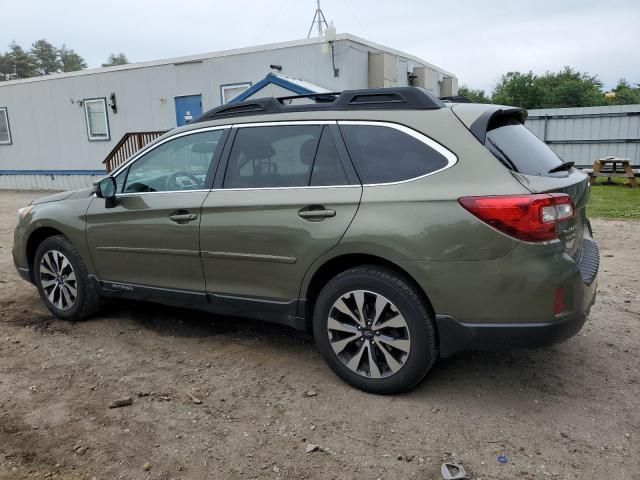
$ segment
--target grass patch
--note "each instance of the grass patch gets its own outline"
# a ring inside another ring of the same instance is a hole
[[[640,219],[640,188],[632,188],[626,184],[622,184],[618,182],[614,184],[601,184],[602,180],[598,180],[596,184],[591,187],[590,201],[587,206],[587,217],[593,218]]]

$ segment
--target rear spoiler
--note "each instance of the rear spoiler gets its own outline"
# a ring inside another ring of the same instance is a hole
[[[525,109],[513,107],[501,107],[493,110],[488,110],[481,115],[470,125],[469,129],[474,136],[483,144],[485,143],[487,132],[503,124],[508,120],[516,120],[523,125],[528,115],[527,111]]]

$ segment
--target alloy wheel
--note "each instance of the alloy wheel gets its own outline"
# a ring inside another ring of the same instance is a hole
[[[400,311],[390,300],[379,294],[364,290],[354,290],[341,295],[330,308],[327,326],[327,331],[332,349],[344,365],[357,374],[369,378],[385,378],[397,373],[404,365],[409,355],[411,344],[408,325]]]
[[[71,263],[65,255],[57,250],[48,250],[43,254],[39,267],[39,275],[42,288],[47,298],[52,305],[61,310],[69,310],[75,304],[78,294],[78,286],[75,272]]]

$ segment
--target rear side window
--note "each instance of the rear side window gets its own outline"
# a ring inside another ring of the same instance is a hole
[[[308,186],[314,159],[322,131],[322,125],[302,125],[298,126],[272,126],[239,128],[230,154],[224,182],[224,188],[254,188]]]
[[[340,125],[341,130],[358,173],[363,183],[368,184],[396,182],[416,178],[441,169],[449,164],[447,158],[420,140],[395,128],[386,126],[360,125]]]
[[[523,125],[516,120],[488,131],[486,137],[486,146],[501,162],[514,171],[527,175],[540,176],[566,176],[567,172],[548,173],[554,168],[562,164],[562,160],[545,143],[540,140]]]

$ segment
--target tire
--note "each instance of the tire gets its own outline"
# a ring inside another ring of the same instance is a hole
[[[390,269],[374,265],[362,265],[342,272],[327,283],[318,296],[313,313],[313,328],[316,344],[321,354],[332,370],[347,383],[363,391],[378,394],[394,394],[409,390],[422,380],[437,358],[437,352],[434,323],[425,300],[418,290],[407,278]]]
[[[85,319],[99,310],[102,305],[102,299],[95,284],[90,280],[86,266],[76,248],[62,234],[46,238],[38,247],[35,254],[33,268],[33,276],[40,295],[48,309],[57,317],[64,320],[75,321]]]

